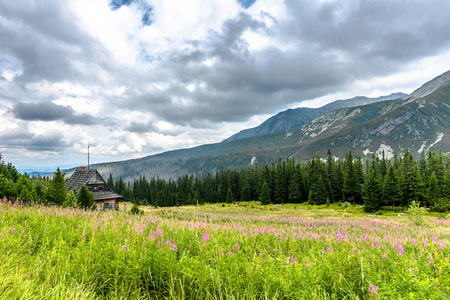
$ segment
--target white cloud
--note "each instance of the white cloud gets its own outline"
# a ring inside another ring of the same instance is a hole
[[[107,0],[34,1],[18,0],[0,3],[0,125],[0,134],[26,126],[32,142],[15,145],[0,141],[0,151],[7,157],[17,158],[17,164],[28,164],[38,156],[54,165],[57,161],[74,163],[84,161],[87,144],[91,143],[97,162],[122,159],[220,141],[243,129],[256,126],[280,110],[298,106],[321,106],[333,100],[358,96],[378,96],[400,91],[409,92],[446,70],[450,64],[450,50],[447,18],[434,17],[429,28],[421,6],[448,8],[449,4],[415,3],[410,7],[394,5],[387,11],[384,0],[374,3],[360,2],[358,6],[343,5],[344,11],[339,9],[340,1],[322,1],[312,4],[308,1],[258,0],[246,10],[236,0],[205,1],[141,0],[112,11]],[[71,108],[77,120],[27,121],[17,119],[12,112],[19,103],[50,103]],[[377,29],[401,7],[403,14],[399,14],[395,24],[403,24],[381,32]],[[153,8],[150,27],[142,24],[142,7],[144,3]],[[365,13],[370,13],[375,22],[359,24]],[[18,150],[31,159],[21,158]],[[96,120],[90,124],[88,118]]]

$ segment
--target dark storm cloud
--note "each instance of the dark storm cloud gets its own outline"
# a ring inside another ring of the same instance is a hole
[[[385,76],[397,72],[406,64],[450,48],[450,20],[444,12],[450,11],[450,2],[434,1],[412,1],[407,4],[395,1],[354,1],[313,2],[309,1],[286,1],[287,9],[291,17],[284,20],[275,20],[276,24],[269,31],[266,24],[244,12],[224,22],[221,31],[212,32],[206,40],[191,41],[191,48],[171,53],[170,60],[162,61],[161,68],[171,71],[175,82],[165,92],[167,96],[147,94],[147,99],[165,99],[159,103],[152,102],[151,111],[170,122],[183,125],[190,124],[247,120],[250,116],[277,111],[297,102],[319,97],[342,90],[356,80],[367,80],[377,76]],[[252,51],[242,35],[247,31],[257,32],[276,38],[280,43],[262,50]],[[187,106],[177,105],[171,99],[178,98],[190,98],[192,102]],[[190,92],[184,85],[196,85],[203,82],[207,87]],[[202,64],[207,59],[215,62],[211,68]],[[283,50],[285,44],[291,46]]]
[[[449,28],[450,20],[445,12],[450,11],[450,2],[437,0],[427,1],[410,1],[406,2],[386,0],[372,1],[359,0],[347,1],[335,1],[322,3],[306,1],[289,1],[285,1],[288,11],[296,18],[282,26],[280,32],[286,40],[296,39],[302,41],[306,41],[321,51],[329,51],[338,50],[350,55],[352,60],[364,66],[364,59],[371,59],[378,58],[388,62],[406,62],[412,59],[435,54],[443,48],[448,49],[450,34]],[[364,67],[373,67],[371,64]]]
[[[5,148],[23,148],[27,149],[31,151],[58,151],[68,146],[66,142],[63,141],[63,136],[60,132],[54,133],[50,133],[47,135],[37,135],[29,132],[28,127],[25,125],[21,126],[21,127],[3,132],[0,134],[1,146]]]
[[[13,110],[13,113],[16,118],[27,121],[62,121],[67,124],[74,124],[89,125],[96,124],[97,120],[92,116],[85,114],[76,114],[74,110],[70,107],[63,106],[55,104],[51,102],[27,103],[21,102],[16,105]]]

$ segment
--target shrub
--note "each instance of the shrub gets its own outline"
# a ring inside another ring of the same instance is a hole
[[[413,223],[418,226],[422,226],[425,222],[424,220],[424,216],[428,213],[428,209],[425,207],[421,207],[419,206],[419,202],[413,201],[412,201],[409,207],[406,212],[407,212],[408,216]]]
[[[145,214],[144,213],[144,211],[140,209],[139,209],[138,205],[134,203],[130,211],[130,214],[139,215]]]
[[[439,198],[431,208],[430,206],[430,211],[435,212],[445,213],[450,211],[450,204],[447,200],[443,198]]]

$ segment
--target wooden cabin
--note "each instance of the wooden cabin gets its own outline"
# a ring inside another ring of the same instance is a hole
[[[73,173],[68,182],[66,186],[69,191],[74,190],[78,193],[81,188],[84,185],[93,193],[97,209],[106,210],[119,210],[119,200],[125,201],[126,199],[122,196],[113,192],[111,188],[107,184],[100,174],[96,169],[88,169],[85,167],[80,167]]]

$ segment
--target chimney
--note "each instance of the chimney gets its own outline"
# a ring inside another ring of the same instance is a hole
[[[85,166],[81,166],[80,168],[80,172],[82,172],[87,168]]]

